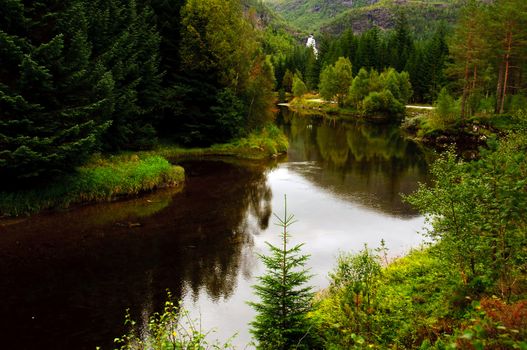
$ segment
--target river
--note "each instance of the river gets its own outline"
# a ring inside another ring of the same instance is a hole
[[[289,155],[270,162],[247,162],[228,159],[189,160],[182,163],[188,172],[184,188],[163,190],[131,200],[80,207],[60,212],[37,215],[27,219],[0,222],[0,330],[3,347],[22,349],[93,349],[98,345],[105,349],[112,349],[112,340],[127,331],[123,323],[126,308],[139,325],[145,324],[149,314],[162,308],[168,288],[205,330],[216,329],[209,337],[224,340],[237,333],[233,343],[241,350],[251,341],[247,324],[255,314],[245,301],[254,300],[251,287],[264,271],[256,253],[266,253],[266,242],[277,243],[279,238],[272,213],[280,215],[283,211],[285,194],[289,210],[299,220],[291,228],[291,244],[304,242],[303,252],[311,255],[308,265],[314,275],[311,283],[317,291],[329,285],[327,274],[332,269],[338,252],[361,250],[365,244],[374,248],[384,239],[392,257],[403,254],[423,240],[418,232],[424,224],[423,218],[401,201],[400,194],[415,191],[418,182],[426,181],[427,165],[420,149],[402,138],[396,126],[376,125],[337,121],[318,117],[298,116],[284,109],[278,119],[290,141]]]

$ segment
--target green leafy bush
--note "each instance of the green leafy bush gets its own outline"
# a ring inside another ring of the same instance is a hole
[[[362,104],[363,108],[363,112],[367,115],[383,114],[395,117],[400,117],[404,112],[404,105],[395,98],[390,90],[385,89],[380,92],[372,92],[364,99]]]

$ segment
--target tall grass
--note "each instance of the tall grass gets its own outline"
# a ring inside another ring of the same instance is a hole
[[[27,215],[48,209],[57,208],[66,208],[71,205],[77,203],[110,201],[123,196],[133,195],[152,190],[156,188],[176,185],[184,180],[184,171],[182,167],[172,165],[163,157],[150,155],[140,158],[136,155],[104,159],[95,157],[89,164],[79,168],[76,173],[64,177],[44,187],[29,190],[13,192],[0,192],[0,216],[14,216]]]

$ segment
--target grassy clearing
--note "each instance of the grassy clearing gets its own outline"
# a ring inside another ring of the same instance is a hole
[[[76,173],[65,177],[52,183],[45,187],[15,192],[0,192],[0,216],[14,216],[27,215],[48,209],[66,208],[73,204],[95,202],[111,201],[120,197],[134,195],[161,187],[174,186],[184,181],[184,171],[182,167],[172,165],[165,159],[160,156],[123,155],[107,158],[96,156],[87,165],[80,167]]]

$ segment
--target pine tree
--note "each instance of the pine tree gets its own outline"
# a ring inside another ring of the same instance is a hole
[[[86,13],[81,1],[58,1],[52,4],[35,1],[24,4],[20,1],[12,0],[7,3],[7,12],[0,12],[0,114],[0,169],[1,183],[12,188],[13,183],[31,182],[48,179],[69,171],[80,164],[100,146],[100,135],[108,126],[107,119],[113,108],[111,98],[114,83],[111,75],[102,67],[90,63],[92,48],[88,40]]]
[[[396,22],[395,29],[396,59],[393,66],[397,71],[401,71],[405,69],[406,64],[414,49],[413,42],[410,32],[411,33],[406,16],[405,12],[399,12]]]
[[[427,85],[427,91],[426,95],[428,100],[434,100],[437,96],[440,90],[446,83],[446,78],[444,72],[446,61],[449,54],[449,50],[446,41],[446,29],[444,23],[440,23],[440,24],[432,38],[427,44],[425,48],[426,70],[429,77]]]
[[[259,255],[266,268],[266,273],[259,278],[259,284],[254,286],[255,293],[262,301],[249,303],[257,312],[255,319],[251,324],[251,331],[257,342],[257,349],[307,349],[313,347],[313,338],[310,334],[311,324],[306,314],[312,309],[311,302],[314,295],[311,287],[304,286],[311,277],[305,268],[308,256],[301,253],[302,243],[291,248],[288,246],[289,236],[288,229],[295,221],[294,216],[288,214],[286,200],[283,219],[277,216],[278,226],[282,228],[281,236],[282,246],[277,246],[267,243],[270,250],[270,255]]]
[[[320,70],[321,72],[320,60],[315,56],[313,52],[311,52],[308,57],[307,61],[306,66],[305,78],[307,87],[311,90],[315,90],[319,84]]]
[[[154,118],[156,110],[161,98],[161,75],[159,69],[159,53],[160,37],[155,26],[152,9],[148,6],[138,6],[135,0],[96,0],[87,2],[88,9],[91,14],[90,19],[90,38],[93,42],[94,56],[99,58],[100,63],[110,70],[115,84],[113,97],[115,108],[112,114],[112,124],[105,136],[105,141],[108,148],[113,149],[141,149],[151,147],[155,141]]]
[[[467,103],[477,84],[477,73],[483,64],[482,62],[484,55],[486,43],[481,34],[483,30],[482,12],[481,3],[474,1],[470,1],[464,8],[454,34],[451,46],[451,54],[455,62],[449,67],[449,71],[454,75],[459,77],[462,88],[461,107],[461,118],[464,119],[467,113]]]
[[[527,43],[527,3],[523,0],[501,0],[490,5],[489,14],[486,19],[490,30],[482,32],[484,41],[491,44],[493,53],[498,57],[498,78],[496,92],[497,105],[495,111],[497,113],[504,113],[505,109],[506,96],[514,89],[513,72],[519,72],[521,77],[521,67],[525,62]]]

